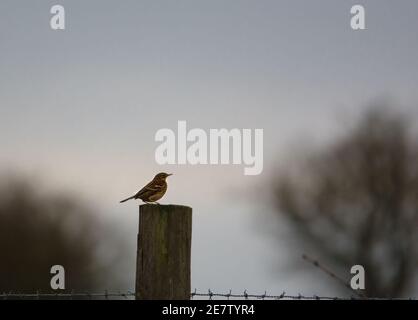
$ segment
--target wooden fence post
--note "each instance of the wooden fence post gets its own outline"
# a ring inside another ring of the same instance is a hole
[[[146,204],[140,206],[139,228],[137,248],[136,291],[136,299],[180,299],[178,300],[190,299],[191,285],[191,246],[192,224],[192,208],[186,206],[176,205],[168,205]]]

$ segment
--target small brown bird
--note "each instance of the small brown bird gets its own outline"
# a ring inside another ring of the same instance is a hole
[[[167,185],[166,178],[173,174],[169,174],[162,172],[164,173],[159,173],[155,176],[153,180],[140,190],[134,195],[119,202],[122,203],[131,199],[141,199],[143,202],[148,203],[154,202],[158,204],[157,201],[163,197],[167,189]]]

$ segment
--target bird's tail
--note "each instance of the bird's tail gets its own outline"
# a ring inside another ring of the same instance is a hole
[[[135,197],[136,196],[132,196],[130,197],[125,199],[119,202],[121,203],[125,202],[131,199],[134,199]]]

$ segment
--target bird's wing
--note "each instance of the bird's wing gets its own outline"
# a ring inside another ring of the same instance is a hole
[[[152,181],[149,183],[135,194],[136,199],[137,198],[144,194],[145,192],[154,191],[152,192],[157,192],[163,189],[164,186],[162,185],[157,184],[153,181]]]

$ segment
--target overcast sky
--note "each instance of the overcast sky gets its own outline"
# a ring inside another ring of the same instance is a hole
[[[51,188],[58,188],[79,194],[101,210],[102,218],[110,220],[118,232],[123,231],[132,248],[126,262],[126,289],[133,289],[138,207],[132,202],[120,205],[119,200],[137,190],[160,171],[175,172],[169,179],[169,189],[163,202],[193,206],[193,272],[192,287],[204,290],[248,290],[253,292],[328,293],[327,279],[288,271],[286,263],[299,260],[301,252],[291,252],[270,238],[262,216],[268,207],[263,200],[256,201],[254,193],[268,194],[266,181],[295,139],[308,136],[314,141],[323,141],[333,137],[342,124],[368,105],[380,99],[391,99],[402,107],[411,109],[418,100],[418,4],[417,0],[385,1],[308,0],[268,1],[264,0],[116,1],[39,1],[1,0],[0,5],[0,168],[40,176]],[[189,128],[264,128],[264,172],[259,176],[244,176],[242,165],[159,166],[154,161],[155,133],[160,128],[176,129],[178,120],[186,120]],[[366,7],[366,31],[353,31],[350,27],[350,7],[358,2]],[[66,12],[66,31],[52,31],[49,25],[50,9],[53,4],[64,5]]]

